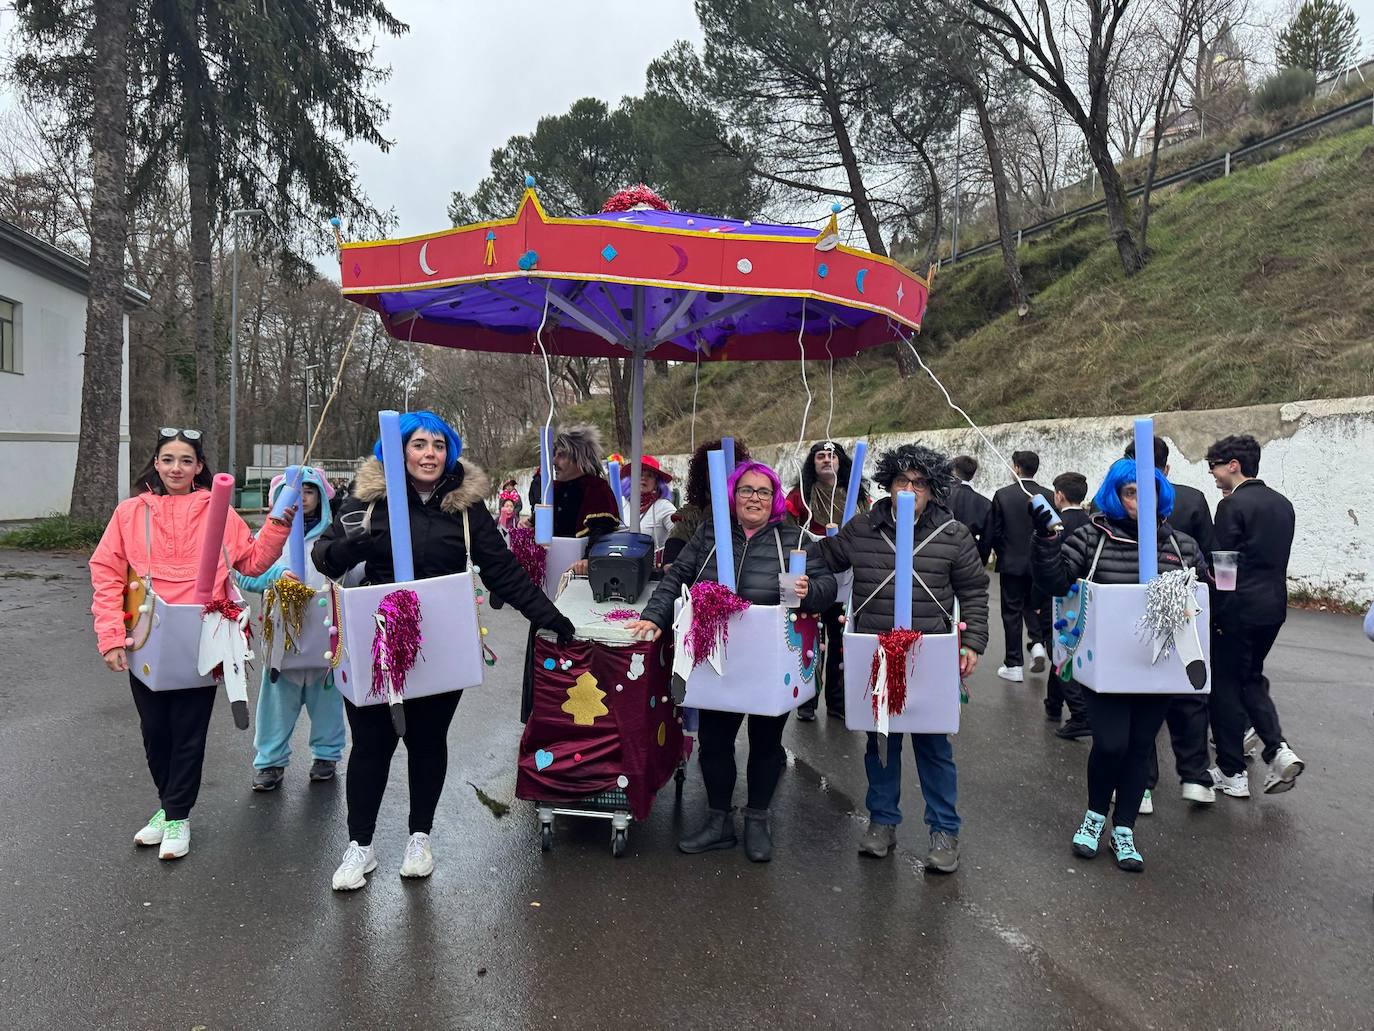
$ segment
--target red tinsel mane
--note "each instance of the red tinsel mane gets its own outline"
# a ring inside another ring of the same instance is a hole
[[[612,213],[629,211],[640,204],[662,211],[670,210],[669,204],[643,183],[616,192],[606,201],[601,210],[602,213]]]

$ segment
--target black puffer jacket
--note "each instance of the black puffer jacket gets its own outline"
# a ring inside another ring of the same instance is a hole
[[[1100,541],[1105,541],[1092,578],[1093,582],[1108,584],[1133,584],[1139,582],[1139,564],[1135,522],[1113,522],[1098,512],[1088,524],[1066,535],[1060,533],[1051,538],[1033,537],[1032,576],[1036,587],[1054,596],[1064,596],[1073,583],[1087,576]],[[1204,583],[1206,576],[1198,547],[1191,537],[1161,521],[1158,531],[1158,564],[1160,572],[1175,570],[1184,567],[1194,568]]]
[[[780,522],[771,523],[747,539],[738,523],[732,520],[733,550],[737,589],[740,596],[753,603],[776,606],[780,599],[778,575],[786,570],[789,552],[798,547],[800,531],[794,524]],[[714,523],[708,518],[698,528],[671,566],[665,570],[664,576],[643,611],[642,617],[666,630],[672,625],[675,603],[684,584],[688,586],[700,580],[717,581]],[[819,558],[811,555],[807,561],[808,591],[801,605],[807,611],[822,612],[833,603],[836,595],[836,581]],[[778,554],[780,541],[783,557],[780,569]]]
[[[917,581],[913,582],[912,629],[927,633],[944,633],[950,629],[944,612],[952,612],[957,597],[961,620],[967,625],[962,638],[964,645],[981,654],[988,644],[988,578],[970,529],[957,521],[943,504],[931,500],[918,518],[915,529],[915,571],[931,593]],[[895,579],[878,588],[895,567],[895,523],[891,498],[880,499],[868,514],[854,518],[837,533],[810,546],[831,571],[854,570],[853,603],[857,610],[852,630],[873,635],[893,628]]]
[[[491,483],[480,467],[460,459],[456,471],[441,478],[428,502],[422,501],[411,483],[407,487],[413,558],[417,580],[466,571],[468,564],[462,517],[467,512],[473,555],[485,585],[515,607],[535,626],[551,629],[563,637],[572,637],[574,626],[531,581],[507,547],[484,501]],[[315,543],[311,554],[316,568],[329,577],[339,578],[359,562],[365,562],[365,584],[394,583],[385,477],[381,463],[369,458],[358,470],[353,493],[336,510],[333,521]],[[346,519],[350,524],[372,505],[368,531],[350,537],[344,528]]]

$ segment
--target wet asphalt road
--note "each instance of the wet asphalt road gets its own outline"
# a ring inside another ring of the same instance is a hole
[[[926,835],[909,755],[899,851],[888,861],[861,859],[854,849],[864,821],[861,739],[833,721],[788,726],[790,763],[775,800],[776,861],[752,866],[739,851],[684,857],[672,845],[705,804],[695,765],[679,808],[669,785],[648,823],[632,827],[627,857],[611,858],[607,822],[561,819],[554,852],[541,855],[532,806],[512,799],[523,622],[510,611],[492,614],[492,640],[503,661],[482,689],[467,692],[451,733],[449,779],[434,831],[437,871],[429,882],[404,883],[395,875],[406,833],[404,762],[396,761],[377,836],[381,864],[364,891],[339,896],[328,885],[345,843],[342,784],[309,785],[304,731],[284,788],[271,796],[250,793],[251,736],[235,730],[222,698],[213,725],[190,857],[170,864],[132,845],[131,836],[155,805],[126,682],[100,666],[88,625],[89,588],[81,560],[0,552],[0,606],[7,642],[0,656],[0,752],[6,833],[0,837],[0,1024],[8,1028],[388,1028],[825,1027],[1306,1029],[1374,1027],[1374,773],[1371,768],[1374,651],[1354,619],[1294,612],[1268,665],[1289,740],[1310,765],[1293,793],[1192,810],[1179,800],[1165,743],[1156,812],[1136,827],[1149,868],[1140,876],[1072,857],[1067,843],[1083,811],[1086,744],[1054,739],[1040,709],[1041,681],[1005,685],[990,662],[977,673],[957,744],[963,826],[961,871],[949,878],[921,872]],[[470,785],[513,807],[499,819]]]

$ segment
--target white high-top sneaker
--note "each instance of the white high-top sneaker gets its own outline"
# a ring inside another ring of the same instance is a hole
[[[190,820],[188,818],[181,820],[165,820],[159,852],[159,858],[163,860],[171,860],[181,858],[189,852],[191,837]]]
[[[144,846],[150,846],[159,844],[163,838],[166,821],[164,809],[159,809],[134,836],[135,843]]]
[[[1268,794],[1281,793],[1290,790],[1295,786],[1296,779],[1304,770],[1305,764],[1288,746],[1286,742],[1282,742],[1272,762],[1268,764],[1264,780],[1263,791]]]
[[[1045,647],[1039,643],[1034,643],[1030,649],[1031,667],[1031,672],[1037,673],[1044,672],[1048,656]]]
[[[375,871],[377,864],[372,845],[361,846],[355,841],[350,841],[343,860],[333,875],[332,886],[335,891],[349,891],[362,888],[367,884],[365,875]]]
[[[1236,798],[1250,798],[1250,791],[1247,772],[1243,771],[1233,776],[1228,776],[1222,773],[1218,767],[1213,767],[1209,771],[1216,788],[1222,791],[1222,793]]]
[[[399,875],[405,878],[425,878],[432,874],[434,867],[429,835],[422,832],[415,832],[409,837]]]

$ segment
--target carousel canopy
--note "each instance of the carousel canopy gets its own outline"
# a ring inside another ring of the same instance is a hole
[[[391,335],[404,339],[475,350],[531,354],[535,331],[544,322],[543,342],[550,354],[617,358],[638,351],[653,360],[797,360],[800,330],[807,358],[844,357],[895,339],[900,329],[919,329],[927,301],[929,281],[890,259],[839,244],[835,217],[824,229],[747,222],[644,206],[573,218],[549,218],[532,189],[527,189],[514,217],[404,239],[342,244],[340,255],[343,294],[379,312]]]

